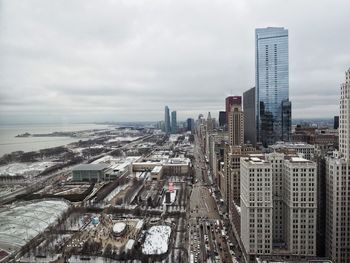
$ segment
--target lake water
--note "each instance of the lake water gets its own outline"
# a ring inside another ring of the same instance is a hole
[[[94,129],[105,129],[109,127],[108,125],[88,124],[70,124],[67,123],[63,124],[50,124],[10,125],[0,125],[0,157],[5,154],[20,150],[25,152],[32,151],[64,145],[80,140],[82,138],[58,137],[15,137],[16,135],[25,133],[27,132],[31,134],[44,133],[59,132],[76,131],[80,131]]]

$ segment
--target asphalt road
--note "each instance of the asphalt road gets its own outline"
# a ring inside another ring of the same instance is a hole
[[[207,170],[207,166],[205,162],[204,157],[197,140],[196,141],[194,151],[195,160],[194,162],[196,183],[193,186],[190,198],[190,211],[188,219],[189,241],[189,247],[190,263],[192,258],[193,262],[235,262],[235,258],[230,253],[234,253],[235,247],[232,246],[233,250],[230,250],[229,243],[233,244],[226,234],[222,235],[222,231],[224,228],[224,221],[222,217],[219,213],[218,205],[218,201],[212,193],[212,187],[209,182],[211,181],[208,177]]]

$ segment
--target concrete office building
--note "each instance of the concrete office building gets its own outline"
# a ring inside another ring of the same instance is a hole
[[[171,132],[172,134],[176,134],[177,132],[177,115],[176,111],[172,111],[171,114]]]
[[[234,105],[240,105],[241,107],[242,102],[242,100],[241,96],[228,96],[230,97],[226,97],[225,102],[226,119],[226,124],[228,124],[228,118],[229,116],[228,117],[230,110],[231,112],[231,106]]]
[[[193,132],[194,130],[194,123],[195,123],[193,118],[188,118],[187,121],[187,131],[189,131]]]
[[[334,129],[338,129],[339,127],[339,116],[334,116],[334,123],[333,127]]]
[[[258,141],[262,143],[265,147],[279,141],[289,141],[291,134],[291,103],[289,100],[289,72],[288,49],[288,30],[280,27],[257,28],[255,33],[256,41],[256,117],[257,133]]]
[[[241,240],[245,251],[246,257],[248,262],[254,262],[256,256],[265,254],[268,255],[272,253],[272,222],[273,218],[272,187],[272,168],[271,163],[261,158],[250,156],[252,157],[241,158]]]
[[[326,256],[330,258],[334,263],[346,263],[350,262],[350,67],[346,72],[345,77],[345,81],[341,86],[340,106],[339,125],[339,152],[335,151],[332,157],[328,157],[326,160],[326,240],[325,244],[326,250]]]
[[[224,164],[225,178],[226,185],[224,188],[226,192],[223,192],[223,196],[225,197],[225,200],[228,205],[228,210],[232,206],[231,202],[234,201],[238,206],[240,203],[240,158],[245,157],[251,154],[256,154],[261,153],[250,145],[232,146],[227,143],[225,150]]]
[[[230,110],[228,116],[228,121],[229,141],[230,145],[235,146],[243,145],[244,141],[244,117],[242,109],[241,104],[233,104],[230,106]]]
[[[164,122],[165,128],[164,130],[168,135],[171,131],[170,115],[169,107],[167,106],[165,106],[165,115]]]
[[[269,146],[269,150],[272,151],[281,152],[286,154],[291,153],[295,153],[299,155],[299,156],[309,160],[313,160],[314,159],[315,151],[315,145],[313,145],[305,143],[297,143],[281,142],[277,142],[276,144]]]
[[[212,119],[211,114],[212,113],[208,112],[207,121],[206,120],[207,130],[208,132],[212,132],[216,127],[216,122],[215,118],[213,118]]]
[[[210,149],[209,154],[209,163],[211,174],[212,172],[214,182],[217,184],[220,189],[221,190],[223,186],[221,181],[223,174],[219,172],[221,172],[222,165],[221,165],[224,161],[225,145],[227,144],[228,138],[228,133],[223,131],[218,131],[216,132],[211,134],[209,138],[209,145]]]
[[[257,135],[256,132],[256,99],[255,95],[256,91],[255,87],[252,88],[243,93],[243,101],[244,123],[244,142],[247,143],[252,144],[254,147],[256,144]]]
[[[227,124],[226,119],[227,121],[226,112],[224,111],[220,111],[219,114],[219,124],[220,128],[224,128]]]
[[[300,157],[285,155],[282,153],[272,153],[264,155],[252,155],[241,159],[241,238],[246,258],[248,262],[255,262],[255,257],[264,258],[299,260],[306,257],[312,260],[316,255],[316,244],[317,182],[317,168],[316,163]]]

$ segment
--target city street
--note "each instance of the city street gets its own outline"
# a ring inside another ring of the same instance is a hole
[[[217,202],[219,201],[212,192],[212,186],[207,183],[211,180],[208,177],[205,159],[197,140],[196,141],[194,151],[195,159],[194,163],[195,173],[195,182],[193,186],[190,198],[190,211],[188,220],[189,224],[188,228],[190,237],[189,248],[190,262],[237,262],[234,256],[233,243],[229,240],[226,232],[223,219],[219,212]],[[230,249],[230,244],[232,245],[232,249]]]

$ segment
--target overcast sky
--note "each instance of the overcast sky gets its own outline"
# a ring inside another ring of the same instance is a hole
[[[62,0],[0,0],[0,122],[24,122],[119,121],[158,120],[163,119],[164,104],[178,111],[178,120],[211,112],[215,118],[218,111],[224,109],[224,99],[228,94],[240,95],[255,84],[254,54],[254,28],[280,25],[289,29],[290,97],[293,107],[292,118],[319,117],[331,117],[338,113],[340,83],[344,81],[346,69],[350,68],[350,0],[150,0],[82,1]]]

